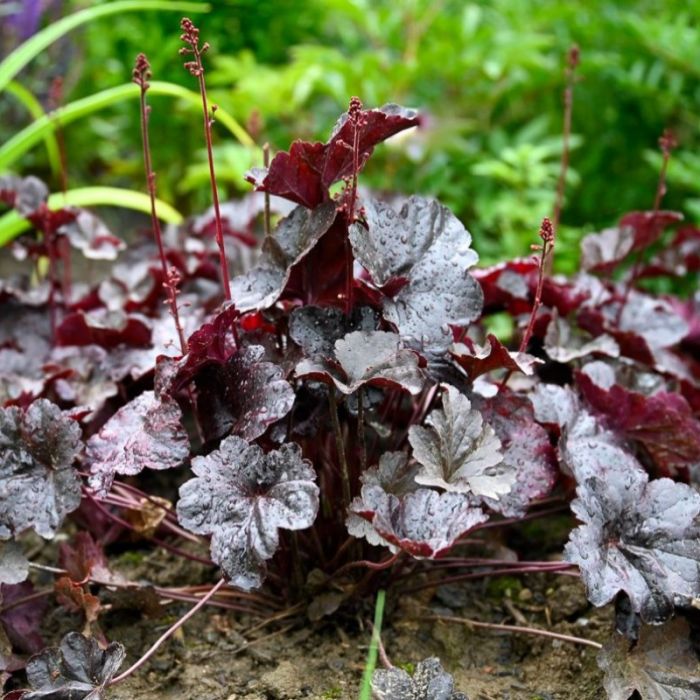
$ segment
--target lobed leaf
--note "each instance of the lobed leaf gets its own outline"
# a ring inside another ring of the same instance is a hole
[[[300,446],[292,443],[283,444],[280,449],[265,454],[258,445],[249,445],[241,438],[233,436],[223,440],[219,448],[205,457],[197,457],[192,460],[192,469],[196,476],[181,487],[177,510],[178,518],[182,526],[197,534],[211,535],[211,557],[221,567],[231,584],[247,590],[261,586],[263,580],[265,562],[275,554],[279,540],[278,529],[300,530],[312,526],[318,510],[319,491],[311,463],[302,458]]]
[[[665,478],[651,481],[634,459],[603,435],[568,439],[566,448],[577,483],[577,497],[570,506],[582,524],[572,532],[565,550],[565,559],[579,566],[589,599],[597,607],[609,602],[621,591],[629,596],[633,611],[641,614],[643,621],[657,622],[668,617],[676,605],[688,605],[700,595],[700,495],[689,486]]]
[[[329,189],[331,185],[353,174],[355,155],[353,151],[353,145],[357,136],[357,158],[360,170],[369,158],[375,146],[395,134],[420,123],[417,112],[390,103],[380,108],[361,111],[357,135],[353,123],[349,121],[347,113],[341,116],[334,128],[330,138],[326,143],[295,141],[288,152],[281,152],[275,155],[268,169],[254,169],[245,176],[257,189],[283,197],[311,209],[330,200]]]
[[[0,409],[0,538],[4,539],[30,528],[43,537],[52,539],[66,515],[77,508],[80,502],[80,480],[72,465],[82,448],[80,427],[75,421],[64,416],[56,405],[45,399],[36,400],[24,411],[14,407]]]
[[[254,268],[245,274],[234,278],[231,282],[232,298],[237,309],[241,312],[268,308],[274,304],[281,295],[289,279],[292,266],[298,263],[308,254],[332,225],[336,216],[336,209],[334,203],[328,202],[310,210],[300,206],[294,209],[289,216],[281,220],[273,234],[265,239],[258,262]]]
[[[325,362],[321,359],[307,359],[298,364],[295,371],[296,377],[316,379],[335,386],[338,390],[347,395],[351,394],[365,385],[383,387],[396,387],[415,395],[420,392],[424,384],[424,375],[419,366],[418,356],[415,352],[404,347],[398,334],[381,331],[355,331],[336,341],[334,345],[335,361]]]
[[[453,340],[449,325],[465,326],[481,316],[484,296],[480,286],[467,270],[478,262],[478,254],[470,247],[471,236],[461,223],[449,210],[434,199],[411,196],[398,213],[388,205],[372,199],[363,200],[364,222],[353,224],[348,231],[355,258],[367,269],[376,285],[381,287],[398,278],[407,282],[394,297],[385,297],[383,304],[383,317],[395,324],[401,336],[418,347],[433,350],[446,349]]]
[[[58,647],[50,647],[30,659],[27,665],[27,678],[32,689],[23,695],[23,700],[104,700],[105,690],[123,662],[126,654],[123,646],[118,643],[112,643],[102,650],[95,639],[89,639],[76,632],[71,632],[64,636]]]
[[[500,440],[490,426],[485,423],[480,412],[472,408],[469,399],[452,386],[447,385],[442,397],[442,409],[433,410],[424,421],[431,427],[410,426],[408,437],[416,459],[422,467],[415,478],[418,484],[439,487],[455,493],[466,493],[498,499],[500,495],[508,493],[514,483],[516,474],[514,466],[504,463]]]
[[[698,667],[698,658],[691,641],[689,626],[683,618],[677,618],[660,626],[642,626],[638,644],[632,646],[624,636],[615,633],[598,654],[598,665],[605,674],[603,682],[609,700],[627,700],[637,692],[645,700],[697,700],[700,696],[700,671]]]
[[[393,552],[402,550],[416,558],[435,558],[447,553],[464,534],[479,524],[487,520],[488,516],[463,493],[443,493],[423,488],[397,496],[386,492],[381,485],[366,484],[362,487],[361,496],[354,499],[350,508],[350,513],[365,519],[370,523],[377,536],[368,536],[366,531],[360,532],[352,522],[348,523],[351,534],[355,534],[350,528],[363,535],[373,544],[387,544]]]
[[[157,397],[151,390],[141,394],[117,411],[97,433],[87,441],[86,464],[90,473],[90,486],[99,494],[104,496],[109,490],[116,474],[133,475],[140,473],[144,468],[164,470],[180,466],[189,456],[189,440],[182,423],[182,413],[177,403],[167,396]]]
[[[442,667],[438,658],[432,657],[418,663],[412,676],[402,669],[397,667],[376,670],[373,675],[371,685],[375,700],[467,700],[465,695],[454,690],[454,679]]]

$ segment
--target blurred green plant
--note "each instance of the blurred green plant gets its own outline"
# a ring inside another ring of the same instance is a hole
[[[400,138],[377,154],[362,183],[382,190],[401,182],[401,189],[435,195],[456,211],[474,235],[476,247],[487,262],[508,255],[527,255],[542,216],[551,212],[560,155],[565,54],[573,42],[581,46],[580,80],[575,89],[571,166],[555,264],[560,270],[574,267],[581,234],[613,224],[625,210],[650,208],[658,172],[652,151],[664,127],[672,127],[682,144],[671,160],[668,195],[663,206],[698,216],[700,203],[696,174],[700,99],[700,30],[697,25],[698,0],[592,0],[585,4],[498,0],[405,0],[310,0],[306,3],[260,3],[253,0],[222,0],[200,22],[203,37],[212,45],[207,79],[212,98],[261,144],[268,140],[274,149],[286,149],[294,137],[326,137],[326,125],[355,93],[369,106],[393,101],[422,109],[426,128]],[[172,14],[145,10],[83,25],[79,39],[63,40],[49,57],[40,56],[23,71],[23,84],[41,101],[56,70],[62,70],[70,102],[125,83],[137,52],[147,50],[156,80],[186,85],[178,53],[178,29]],[[110,106],[109,117],[93,113],[80,128],[65,128],[71,184],[82,185],[98,177],[105,185],[140,186],[138,120],[131,103]],[[191,115],[176,104],[164,108],[154,103],[152,118],[154,160],[161,196],[185,211],[195,211],[209,205],[205,158]],[[214,137],[221,181],[231,196],[248,190],[242,173],[259,162],[258,149],[246,147],[218,128]],[[23,169],[46,177],[50,166],[45,153],[34,150],[20,160]],[[0,142],[9,139],[27,119],[1,107]],[[83,0],[66,0],[67,10],[83,8]]]

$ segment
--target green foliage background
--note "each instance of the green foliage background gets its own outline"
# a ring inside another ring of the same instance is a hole
[[[689,218],[700,218],[700,18],[698,0],[556,2],[552,0],[403,0],[321,0],[293,1],[223,0],[213,2],[211,11],[194,18],[210,48],[207,75],[212,99],[240,120],[260,145],[268,140],[274,149],[286,149],[293,138],[325,138],[352,95],[359,95],[368,107],[392,101],[421,109],[427,117],[425,129],[380,148],[361,181],[376,188],[433,194],[453,208],[474,235],[477,249],[486,261],[528,253],[542,216],[551,213],[560,155],[565,54],[573,42],[581,46],[581,61],[573,116],[574,146],[558,259],[560,270],[573,267],[581,234],[612,224],[627,210],[652,207],[659,163],[656,142],[664,127],[671,127],[682,143],[669,168],[670,190],[664,206],[681,209]],[[147,52],[156,78],[195,88],[192,77],[182,68],[177,13],[135,12],[99,20],[69,34],[21,72],[20,81],[47,109],[50,80],[58,74],[65,77],[65,103],[129,81],[136,52]],[[142,181],[138,116],[132,101],[67,127],[65,135],[70,186],[93,184],[139,188]],[[169,98],[152,98],[152,143],[161,197],[188,213],[208,206],[208,183],[199,119]],[[219,128],[216,154],[222,183],[230,196],[249,190],[241,175],[260,160],[260,151],[235,142]],[[6,139],[32,119],[7,92],[0,97],[0,140]],[[45,151],[38,147],[16,164],[16,169],[49,177]],[[90,4],[83,1],[64,0],[59,10],[63,15]],[[12,37],[3,34],[5,52],[12,47]]]

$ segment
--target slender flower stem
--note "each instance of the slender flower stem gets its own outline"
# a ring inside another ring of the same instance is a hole
[[[362,388],[359,388],[357,396],[358,405],[357,422],[357,437],[359,450],[361,470],[363,474],[367,466],[367,453],[365,431],[364,404],[364,393]]]
[[[270,200],[270,194],[266,190],[264,193],[264,231],[265,237],[269,237],[271,234],[271,223]],[[269,168],[270,162],[270,148],[269,143],[265,143],[262,148],[264,168]]]
[[[193,76],[197,78],[202,101],[203,121],[215,218],[216,237],[219,253],[224,294],[227,301],[232,299],[229,277],[228,264],[225,249],[218,191],[213,154],[212,133],[213,116],[218,106],[212,105],[210,114],[207,96],[202,56],[209,48],[209,44],[205,42],[200,48],[199,43],[199,29],[187,18],[183,18],[181,22],[181,28],[183,32],[180,39],[187,45],[179,50],[181,55],[191,55],[193,60],[185,62],[184,66]]]
[[[339,420],[335,389],[333,386],[329,386],[328,392],[330,413],[335,439],[338,458],[340,463],[344,506],[349,506],[351,499],[351,492],[349,472],[346,456],[343,437]]]
[[[518,633],[546,637],[576,644],[589,646],[597,649],[601,649],[602,645],[595,641],[570,635],[562,634],[536,628],[513,625],[483,622],[472,619],[450,616],[431,615],[419,619],[426,620],[459,623],[475,628],[479,628]]]
[[[182,355],[187,354],[188,349],[179,314],[176,287],[177,278],[175,273],[169,268],[162,239],[162,232],[156,210],[156,175],[153,170],[149,138],[148,122],[151,108],[147,105],[146,94],[150,86],[149,81],[151,75],[150,66],[145,54],[141,53],[137,56],[131,80],[140,87],[140,118],[142,138],[142,147],[147,187],[150,200],[150,209],[152,229],[158,249],[163,275],[163,286],[166,292],[171,315],[175,324],[179,340]]]
[[[557,184],[556,196],[552,219],[553,230],[555,235],[558,230],[564,198],[567,171],[569,166],[570,152],[570,140],[573,105],[573,95],[576,69],[579,63],[580,56],[579,47],[575,45],[570,48],[567,57],[567,67],[566,72],[567,82],[564,94],[564,117],[562,153],[559,176]]]
[[[124,680],[142,667],[167,639],[171,637],[174,633],[192,617],[225,585],[226,581],[223,577],[205,596],[182,617],[167,630],[151,647],[144,655],[129,668],[121,674],[110,681],[109,685],[114,685]]]

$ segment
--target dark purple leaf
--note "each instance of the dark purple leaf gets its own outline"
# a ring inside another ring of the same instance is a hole
[[[643,700],[697,700],[700,696],[700,673],[698,669],[698,659],[690,639],[690,632],[687,622],[680,617],[659,626],[645,626],[641,628],[639,642],[634,646],[622,635],[614,634],[598,654],[598,665],[605,674],[603,682],[609,700],[628,700],[636,691]]]
[[[679,228],[672,240],[640,270],[638,278],[663,276],[680,277],[690,273],[700,271],[700,227],[690,225]]]
[[[534,421],[534,413],[530,401],[525,397],[501,390],[495,397],[476,403],[484,419],[494,430],[501,442],[503,454],[503,463],[514,470],[516,475],[515,480],[509,492],[499,496],[498,500],[484,499],[485,504],[507,517],[519,517],[525,514],[528,506],[534,500],[546,497],[550,492],[556,480],[557,475],[555,455],[546,430]]]
[[[609,387],[599,386],[593,378],[585,371],[576,373],[577,383],[583,396],[595,412],[602,415],[605,425],[625,438],[641,444],[663,475],[675,475],[697,463],[700,457],[700,421],[695,418],[689,405],[681,394],[664,391],[659,391],[649,396],[628,389],[618,384]]]
[[[378,317],[374,311],[367,307],[362,307],[349,318],[338,308],[328,307],[305,306],[294,310],[290,316],[289,325],[289,336],[301,347],[305,357],[313,357],[319,355],[326,358],[332,358],[334,354],[334,348],[335,342],[352,331],[372,331],[376,329]]]
[[[674,224],[682,221],[683,215],[677,212],[669,211],[636,211],[627,214],[621,218],[619,224],[620,228],[630,228],[633,234],[634,240],[633,250],[636,251],[645,249],[659,238],[665,229]]]
[[[566,363],[594,354],[605,355],[611,357],[619,357],[620,349],[617,343],[612,336],[605,334],[600,335],[594,338],[586,337],[582,332],[578,331],[565,319],[561,317],[555,309],[546,331],[544,339],[544,350],[551,359],[557,362]]]
[[[178,518],[182,526],[197,534],[211,535],[211,557],[220,566],[233,585],[247,590],[261,586],[264,576],[265,562],[275,554],[279,540],[278,529],[300,530],[311,526],[318,512],[319,490],[314,481],[316,476],[310,462],[303,459],[299,445],[288,443],[266,454],[256,445],[249,445],[241,438],[233,436],[223,440],[219,448],[205,457],[197,457],[192,460],[192,470],[197,476],[181,486],[177,508]]]
[[[0,201],[15,209],[22,216],[27,216],[38,209],[48,198],[48,189],[42,181],[33,176],[23,178],[11,175],[0,176]]]
[[[62,321],[56,330],[56,341],[58,345],[76,345],[81,346],[94,344],[109,349],[121,344],[137,347],[149,346],[151,339],[151,327],[146,318],[139,315],[128,315],[122,312],[103,309],[97,309],[89,312],[80,311],[69,313]]]
[[[605,435],[569,438],[566,449],[578,483],[577,498],[572,504],[572,510],[583,524],[573,531],[565,550],[566,559],[579,566],[589,599],[596,607],[608,603],[622,590],[629,596],[633,611],[640,613],[645,621],[658,622],[671,614],[675,605],[688,605],[700,595],[700,494],[688,486],[665,478],[652,481],[631,456],[605,439]]]
[[[56,405],[44,399],[39,399],[30,405],[25,412],[15,407],[0,409],[0,538],[7,538],[32,527],[41,537],[52,538],[66,515],[77,508],[80,502],[80,481],[71,464],[82,448],[80,427],[74,420],[65,417]]]
[[[484,374],[499,369],[505,369],[511,372],[521,372],[526,375],[533,375],[535,365],[542,361],[525,353],[509,351],[493,334],[488,334],[486,345],[480,346],[470,339],[466,337],[463,343],[457,343],[451,347],[450,353],[455,362],[463,369],[471,381]]]
[[[336,217],[336,208],[332,201],[311,210],[301,207],[294,209],[290,215],[281,221],[271,236],[265,238],[257,265],[246,274],[234,278],[231,283],[232,298],[237,309],[241,312],[270,308],[282,294],[291,274],[291,268],[306,256],[330,228]]]
[[[432,657],[418,663],[412,677],[403,669],[397,667],[375,670],[372,676],[371,684],[373,696],[376,700],[468,700],[464,694],[454,691],[454,679],[441,666],[439,659]]]
[[[86,465],[90,473],[90,486],[101,495],[105,495],[109,490],[116,474],[133,475],[140,473],[144,468],[163,470],[180,466],[189,457],[189,439],[182,425],[182,413],[177,403],[167,396],[157,397],[151,390],[141,394],[117,411],[97,433],[87,441]]]
[[[101,546],[97,544],[90,534],[84,531],[78,531],[70,542],[62,542],[59,546],[58,558],[59,566],[65,570],[72,581],[81,582],[89,578],[105,583],[118,582],[122,577],[113,574],[109,569],[107,559]]]
[[[289,151],[276,154],[268,169],[257,169],[250,172],[246,177],[256,188],[285,198],[312,209],[329,199],[329,187],[334,183],[353,173],[354,161],[353,145],[355,137],[355,127],[345,113],[337,123],[327,144],[295,141]],[[358,159],[360,170],[364,165],[376,145],[399,132],[419,124],[419,118],[416,112],[396,105],[386,105],[378,109],[365,110],[360,113],[360,127],[357,135]]]
[[[630,226],[606,229],[598,233],[587,234],[581,241],[581,265],[582,269],[589,272],[593,271],[608,274],[614,270],[621,261],[625,259],[632,250],[635,242],[634,231]]]
[[[294,405],[295,393],[291,385],[285,380],[283,368],[265,359],[265,349],[257,345],[252,345],[243,349],[222,365],[213,365],[201,371],[196,380],[201,416],[207,439],[217,438],[230,433],[251,441],[261,436],[269,426],[287,415]]]
[[[15,542],[11,540],[6,542],[0,541],[0,584],[17,584],[25,581],[28,575],[29,567],[29,563],[20,546]]]
[[[44,648],[45,644],[40,631],[42,622],[48,606],[47,600],[43,597],[33,598],[36,591],[33,585],[29,580],[15,585],[0,585],[0,599],[5,609],[0,613],[0,621],[13,647],[19,652],[33,654]],[[28,598],[31,598],[25,602],[21,602]]]
[[[495,265],[488,268],[477,269],[472,272],[472,276],[479,282],[484,294],[484,309],[488,311],[495,311],[505,307],[514,315],[531,312],[532,302],[530,291],[530,279],[536,276],[538,265],[537,261],[531,257],[527,259],[517,259]]]
[[[415,395],[421,391],[424,383],[424,375],[418,364],[418,357],[415,352],[404,347],[398,334],[381,331],[355,331],[335,342],[335,362],[307,359],[299,363],[296,368],[296,376],[300,378],[310,378],[329,383],[333,383],[338,390],[345,394],[352,394],[364,385],[383,387],[397,387]]]
[[[481,316],[484,296],[481,287],[467,271],[478,261],[478,254],[470,247],[471,237],[462,224],[448,209],[434,199],[412,196],[397,213],[389,205],[370,199],[363,201],[365,223],[356,223],[350,227],[349,235],[356,258],[369,272],[375,285],[382,287],[399,277],[408,281],[395,296],[385,298],[383,304],[384,317],[396,325],[401,336],[408,339],[419,348],[446,349],[453,340],[449,325],[464,326]]]
[[[115,641],[102,650],[94,639],[89,639],[76,632],[71,632],[62,638],[59,647],[50,647],[30,659],[27,665],[27,678],[32,689],[23,696],[23,700],[103,700],[107,686],[122,664],[126,655],[124,647]]]
[[[380,539],[369,537],[372,544],[385,542],[394,552],[402,550],[417,558],[436,558],[448,552],[460,537],[477,525],[487,520],[488,516],[477,506],[473,505],[467,495],[459,493],[442,493],[424,488],[409,492],[399,497],[387,492],[379,485],[368,484],[362,487],[361,496],[354,499],[349,512],[368,521]]]
[[[425,420],[428,427],[415,425],[410,427],[408,436],[415,459],[422,465],[415,478],[418,484],[442,488],[450,492],[465,493],[497,499],[510,491],[516,476],[515,467],[504,463],[501,444],[492,427],[485,423],[480,412],[472,408],[469,399],[455,388],[447,385],[442,397],[442,409],[434,409]]]

